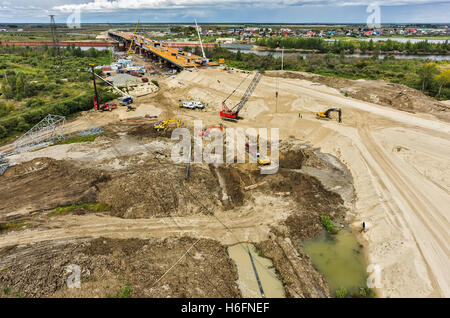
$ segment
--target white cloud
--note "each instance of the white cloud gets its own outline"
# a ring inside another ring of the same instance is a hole
[[[298,0],[217,0],[213,1],[209,0],[94,0],[89,2],[78,4],[67,4],[56,6],[53,9],[63,12],[71,12],[76,9],[80,9],[84,11],[95,12],[109,12],[121,10],[154,9],[186,9],[199,7],[206,8],[225,8],[252,7],[265,7],[270,8],[292,6],[300,6],[307,5],[311,6],[318,5],[322,6],[326,5],[339,6],[367,6],[370,4],[377,3],[382,6],[414,5],[436,3],[442,3],[442,0],[380,0],[378,1],[368,0]]]

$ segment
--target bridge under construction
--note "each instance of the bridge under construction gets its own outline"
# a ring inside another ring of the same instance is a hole
[[[114,31],[110,31],[109,36],[120,43],[120,46],[124,45],[124,48],[131,47],[135,53],[144,55],[148,58],[156,59],[163,63],[165,63],[169,66],[179,68],[177,69],[194,68],[204,66],[218,66],[218,63],[214,62],[203,57],[186,52],[181,49],[170,47],[163,43],[156,41],[154,41],[141,35],[138,35],[127,32]]]

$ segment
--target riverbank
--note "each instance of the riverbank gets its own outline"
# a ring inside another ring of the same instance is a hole
[[[359,49],[355,49],[352,53],[345,53],[344,56],[354,56],[369,57],[374,55],[372,54],[376,54],[383,57],[388,55],[392,55],[400,57],[403,56],[410,58],[421,58],[438,57],[442,58],[432,58],[435,59],[446,59],[450,60],[450,54],[442,55],[437,54],[433,52],[419,52],[413,55],[412,55],[406,51],[383,51],[367,50],[363,51]],[[285,49],[279,48],[271,48],[263,46],[253,45],[255,46],[250,46],[250,49],[244,49],[240,51],[243,53],[248,53],[253,52],[259,54],[256,52],[267,52],[281,55],[282,51],[285,54],[297,53],[304,54],[326,54],[318,50],[300,49],[291,48]],[[240,48],[234,49],[236,50]]]

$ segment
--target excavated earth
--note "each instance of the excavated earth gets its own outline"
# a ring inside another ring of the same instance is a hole
[[[353,200],[353,179],[343,164],[336,166],[336,158],[322,153],[302,141],[292,138],[281,143],[279,173],[263,176],[255,163],[216,165],[203,163],[191,165],[189,179],[185,181],[186,165],[171,162],[171,134],[154,132],[151,125],[143,123],[138,125],[118,124],[108,126],[106,134],[89,143],[54,146],[14,158],[16,163],[0,179],[1,195],[0,204],[0,289],[9,297],[240,297],[237,268],[227,252],[227,246],[246,241],[254,243],[271,259],[289,297],[330,297],[327,282],[313,267],[308,256],[299,249],[301,240],[312,238],[323,231],[319,216],[328,215],[340,226],[346,223],[345,216]],[[56,213],[55,208],[82,203],[100,203],[110,205],[110,210],[101,212],[80,207],[65,213]],[[68,289],[66,282],[72,272],[66,270],[70,264],[77,264],[81,270],[82,289]]]

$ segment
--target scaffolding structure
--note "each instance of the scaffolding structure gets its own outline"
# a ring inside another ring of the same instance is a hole
[[[47,146],[64,139],[64,129],[66,117],[62,116],[54,115],[49,114],[37,124],[26,133],[14,142],[14,153],[20,153]]]

